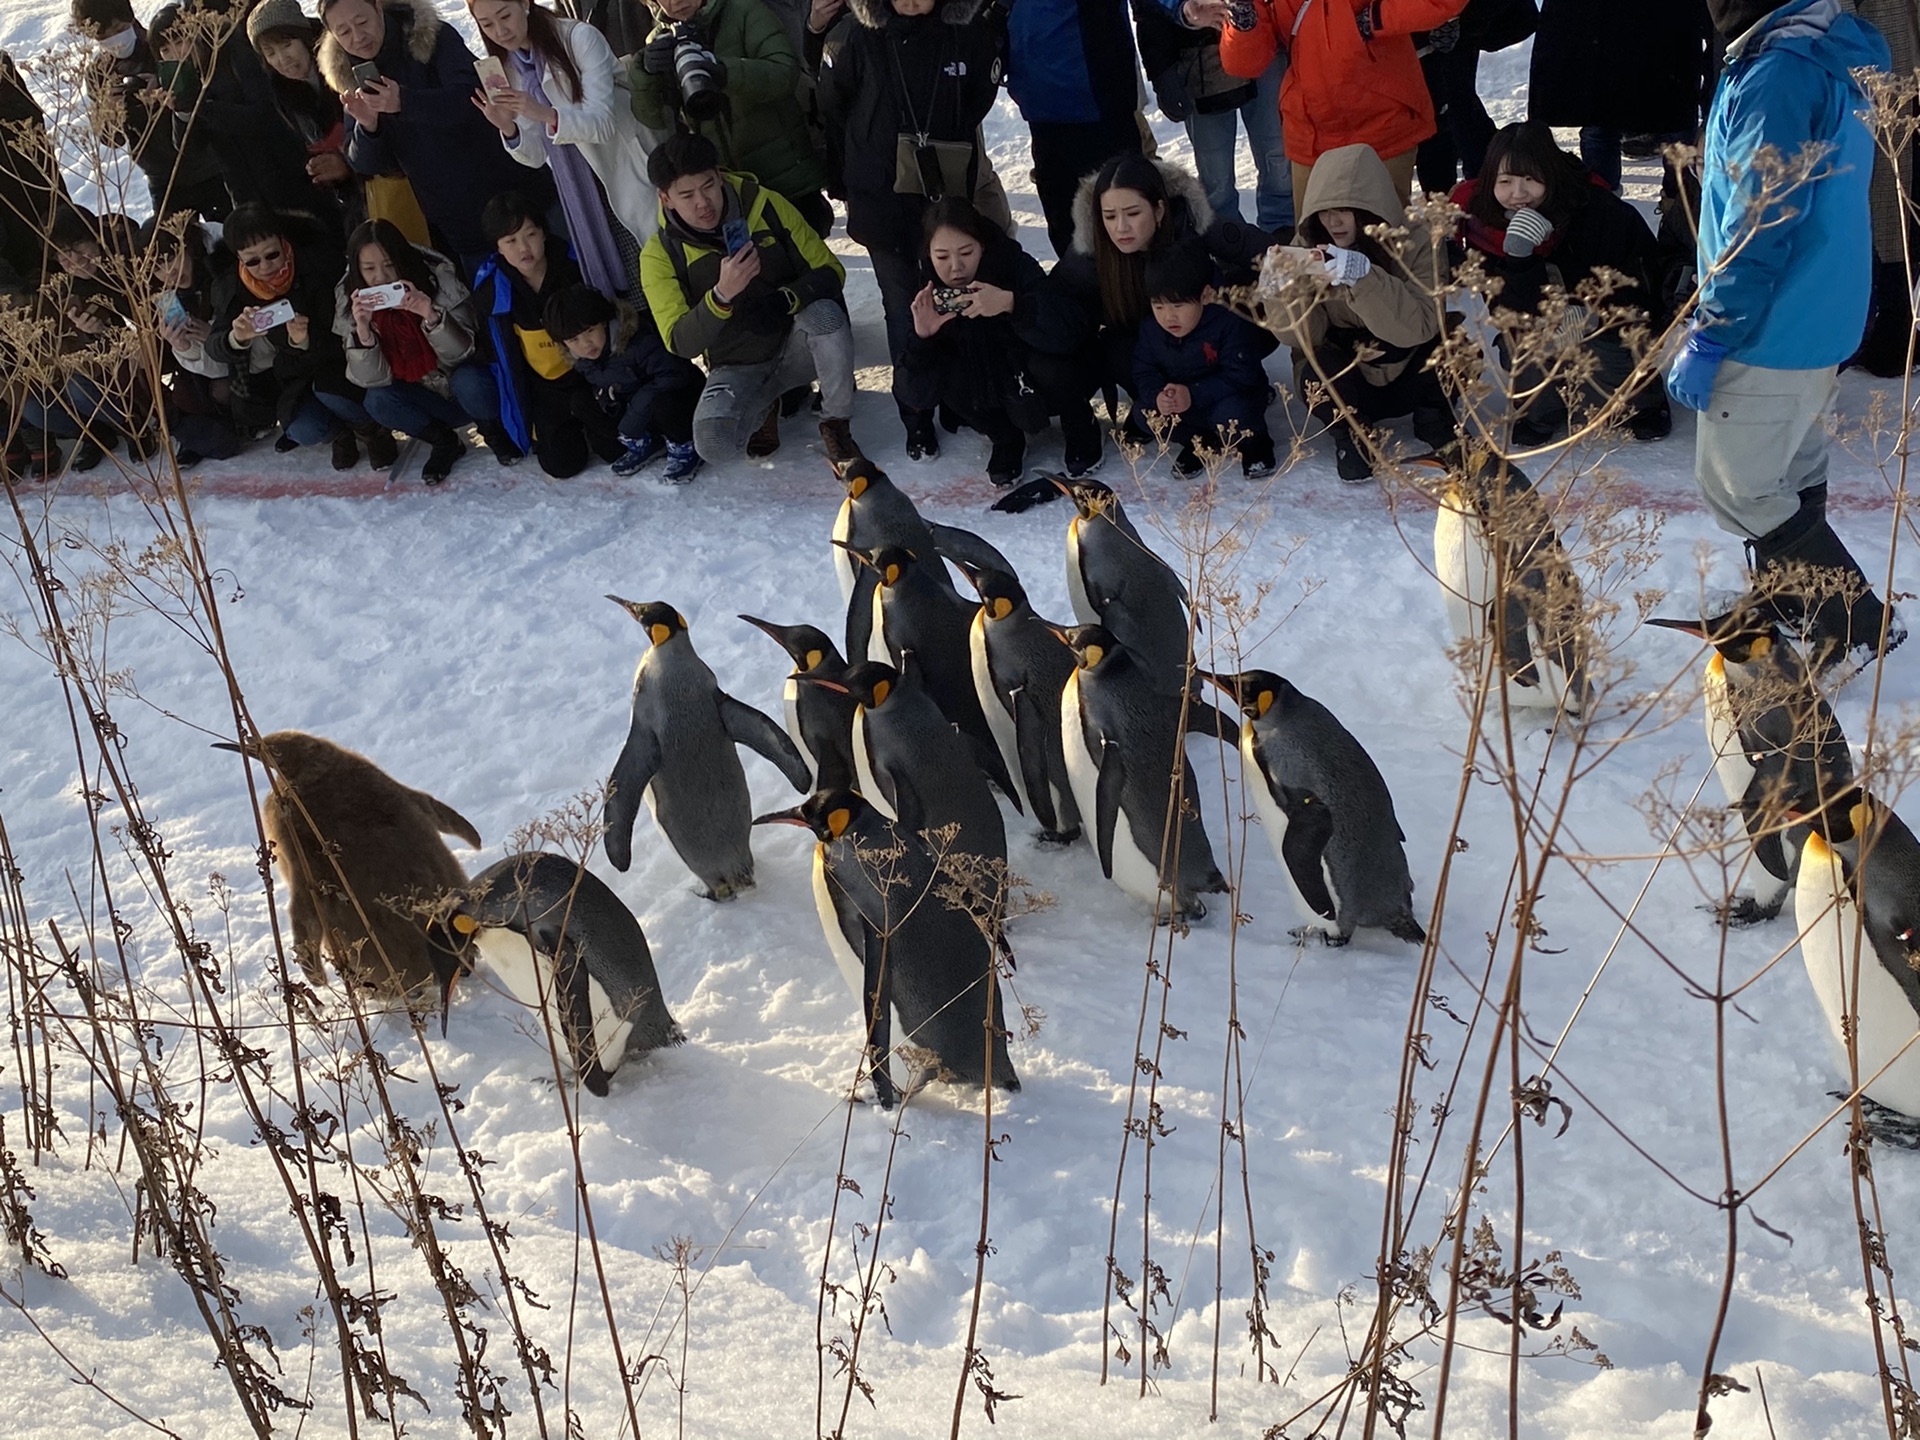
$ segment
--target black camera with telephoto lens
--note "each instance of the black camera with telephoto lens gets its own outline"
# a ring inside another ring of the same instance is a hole
[[[681,97],[681,109],[689,121],[699,125],[718,118],[726,107],[725,70],[691,23],[682,22],[671,27],[669,32],[674,40],[673,71]]]

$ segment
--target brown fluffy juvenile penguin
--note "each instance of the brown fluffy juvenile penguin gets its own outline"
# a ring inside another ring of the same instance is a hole
[[[362,756],[319,736],[280,730],[244,747],[221,741],[216,746],[261,760],[273,777],[263,812],[266,832],[285,884],[296,959],[311,982],[325,983],[322,955],[384,997],[397,998],[436,979],[424,905],[466,885],[466,875],[439,836],[453,834],[477,849],[483,842],[471,823],[437,798],[403,785]]]

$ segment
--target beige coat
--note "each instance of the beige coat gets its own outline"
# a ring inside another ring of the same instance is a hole
[[[1373,263],[1368,273],[1350,287],[1330,287],[1282,339],[1297,349],[1320,348],[1331,330],[1362,331],[1397,351],[1425,344],[1440,333],[1440,303],[1435,294],[1445,282],[1445,261],[1425,230],[1415,226],[1405,237],[1399,262],[1392,261],[1379,242],[1364,240],[1358,245]],[[1379,155],[1362,143],[1329,150],[1315,162],[1298,212],[1302,219],[1296,243],[1305,247],[1326,244],[1326,234],[1313,217],[1326,210],[1345,209],[1366,212],[1394,228],[1408,225],[1405,208]],[[1360,372],[1371,385],[1382,386],[1399,377],[1409,362],[1400,355],[1360,364]]]

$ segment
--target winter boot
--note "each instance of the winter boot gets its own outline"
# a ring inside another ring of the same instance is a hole
[[[678,485],[689,483],[703,466],[703,462],[691,440],[684,442],[670,442],[667,446],[668,461],[660,477],[665,484]]]
[[[1412,410],[1412,425],[1414,433],[1419,442],[1433,451],[1440,451],[1457,441],[1459,433],[1457,421],[1451,409],[1442,398],[1437,403],[1417,405]]]
[[[72,473],[87,473],[97,468],[110,452],[114,439],[112,432],[105,431],[95,432],[91,431],[82,435],[69,457],[68,468]]]
[[[32,431],[22,430],[20,439],[23,455],[19,468],[13,472],[25,478],[44,478],[58,472],[62,460],[58,443],[53,436],[44,431]]]
[[[1091,474],[1099,468],[1103,458],[1103,448],[1100,430],[1088,405],[1084,401],[1065,404],[1060,417],[1060,426],[1065,446],[1065,469],[1069,478],[1078,479]]]
[[[354,429],[343,425],[334,434],[331,444],[331,464],[334,471],[346,471],[356,468],[360,460],[360,448]]]
[[[1348,425],[1339,421],[1328,429],[1334,444],[1337,475],[1343,483],[1360,484],[1374,479],[1374,470],[1370,460],[1357,444]]]
[[[289,435],[283,432],[275,439],[272,449],[275,454],[288,454],[299,448],[299,443]],[[355,459],[353,463],[357,463],[357,448],[356,446]]]
[[[902,407],[901,413],[906,429],[906,453],[909,460],[919,464],[939,456],[940,446],[933,412],[912,410]]]
[[[1191,479],[1202,474],[1206,467],[1203,459],[1191,444],[1180,446],[1173,461],[1172,470],[1176,477],[1182,479]]]
[[[612,472],[617,476],[624,478],[635,474],[666,449],[666,441],[650,432],[637,437],[621,437],[625,452],[611,464]]]
[[[1561,432],[1558,424],[1537,420],[1529,416],[1522,416],[1513,422],[1511,433],[1512,444],[1518,448],[1529,449],[1540,448],[1553,442]]]
[[[399,449],[390,429],[375,423],[354,427],[365,448],[366,457],[370,468],[377,472],[383,472],[391,468],[398,458]]]
[[[1239,450],[1241,467],[1243,478],[1256,481],[1268,478],[1275,473],[1276,465],[1274,445],[1271,438],[1251,437],[1242,441]]]
[[[524,453],[500,424],[484,424],[478,427],[482,439],[498,465],[506,468],[516,465],[524,458]]]
[[[758,428],[747,441],[746,454],[749,459],[764,459],[776,453],[780,444],[779,426],[781,406],[777,403],[769,409]]]
[[[1755,578],[1763,591],[1762,602],[1769,605],[1784,625],[1803,634],[1811,667],[1817,671],[1830,669],[1853,655],[1862,665],[1897,647],[1906,637],[1906,630],[1873,591],[1869,579],[1826,520],[1826,484],[1802,492],[1800,510],[1791,520],[1748,546]],[[1885,650],[1879,649],[1883,622],[1887,630]]]
[[[987,468],[988,479],[997,487],[1008,487],[1017,483],[1023,477],[1026,446],[1026,436],[1016,427],[1009,427],[1008,431],[994,438]]]
[[[161,447],[157,431],[148,430],[128,435],[126,439],[126,450],[129,460],[139,463],[150,461],[158,452]]]
[[[820,421],[819,430],[823,446],[828,459],[837,472],[842,472],[854,462],[866,458],[851,434],[850,421],[845,418],[827,418]]]
[[[466,452],[466,445],[457,432],[443,423],[436,421],[423,428],[420,438],[431,448],[422,468],[422,482],[429,486],[439,485],[447,479],[454,465]]]

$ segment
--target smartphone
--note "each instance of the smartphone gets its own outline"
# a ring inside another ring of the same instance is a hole
[[[189,317],[176,291],[167,290],[158,299],[157,306],[160,323],[163,327],[172,328],[183,324]]]
[[[482,55],[474,61],[476,72],[483,88],[507,88],[509,84],[502,61],[497,57],[490,55]]]
[[[382,77],[376,63],[371,61],[354,64],[351,69],[351,75],[358,87],[364,88],[379,81]]]
[[[253,315],[253,326],[256,332],[264,332],[283,325],[294,318],[295,312],[290,300],[281,299],[257,308]]]
[[[933,291],[932,302],[935,312],[942,314],[956,314],[963,313],[968,309],[973,292],[971,287],[958,287],[936,286]]]
[[[407,285],[403,282],[393,282],[388,284],[363,287],[356,294],[367,297],[369,307],[374,310],[384,310],[398,308],[406,299]]]
[[[751,243],[751,237],[745,218],[735,218],[724,223],[722,234],[723,243],[729,258],[737,254]]]

